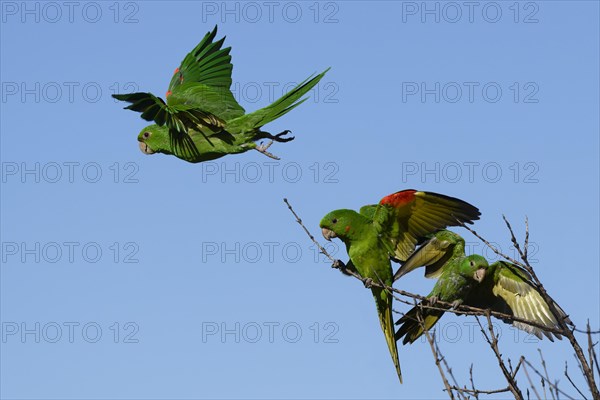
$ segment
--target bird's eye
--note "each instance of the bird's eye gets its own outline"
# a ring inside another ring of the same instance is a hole
[[[470,261],[470,266],[473,267],[474,266],[474,262],[472,261]]]
[[[144,132],[143,137],[147,139],[149,137],[151,133],[149,132]]]
[[[332,218],[332,223],[335,224],[337,223],[337,219],[335,217],[333,220]]]

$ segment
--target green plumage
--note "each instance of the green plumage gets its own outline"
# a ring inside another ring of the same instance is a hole
[[[436,233],[407,259],[394,276],[395,280],[421,266],[426,266],[426,277],[439,279],[428,296],[433,304],[438,300],[457,305],[463,304],[479,308],[488,309],[534,322],[550,328],[557,328],[558,324],[548,305],[543,299],[525,270],[514,264],[501,260],[490,265],[481,255],[466,256],[464,239],[453,232],[443,230]],[[423,334],[423,327],[417,316],[419,308],[426,328],[431,329],[444,313],[443,306],[435,306],[443,309],[434,309],[422,307],[423,302],[412,309],[396,322],[401,325],[396,334],[396,340],[403,338],[403,344],[412,343]],[[540,338],[544,335],[553,341],[552,333],[522,322],[514,321],[513,326],[533,334]],[[566,318],[564,312],[555,305],[561,318]],[[554,334],[560,339],[560,335]]]
[[[384,197],[378,205],[363,206],[358,213],[352,210],[343,209],[330,212],[319,222],[324,236],[327,240],[338,236],[344,243],[350,259],[346,267],[357,272],[363,277],[391,286],[393,282],[391,260],[404,260],[406,252],[411,253],[417,242],[424,239],[426,235],[449,225],[471,222],[479,217],[479,211],[474,206],[457,199],[433,193],[406,190]],[[372,293],[375,300],[381,327],[400,382],[402,377],[394,333],[392,310],[393,295],[379,287],[371,287]]]
[[[290,131],[285,131],[275,135],[261,130],[262,126],[282,116],[306,100],[302,99],[322,78],[328,69],[322,73],[308,78],[270,105],[249,114],[239,105],[230,89],[232,82],[231,75],[233,67],[231,63],[230,48],[222,48],[225,38],[213,42],[217,32],[216,26],[184,59],[173,75],[166,96],[166,101],[150,93],[115,94],[114,98],[131,103],[126,109],[140,112],[143,119],[155,123],[142,129],[138,136],[141,150],[147,154],[159,153],[170,154],[187,161],[195,163],[211,160],[230,154],[240,153],[255,149],[268,156],[277,159],[274,155],[266,151],[273,141],[282,142],[292,141],[294,137],[284,137]],[[258,145],[254,142],[264,139],[271,140],[267,145]]]

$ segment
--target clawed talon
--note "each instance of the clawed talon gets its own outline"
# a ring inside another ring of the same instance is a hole
[[[280,158],[269,152],[266,150],[275,142],[286,142],[290,141],[294,139],[294,137],[285,138],[283,137],[292,131],[286,130],[276,135],[271,135],[270,133],[261,131],[259,137],[269,139],[269,141],[265,146],[261,142],[255,149],[268,157],[276,160],[280,160]]]
[[[428,298],[428,301],[430,305],[434,305],[439,301],[438,296],[432,296]]]
[[[332,268],[339,269],[344,275],[348,276],[352,276],[348,271],[347,267],[345,264],[345,263],[338,259],[336,259],[332,264]]]
[[[262,142],[255,148],[256,150],[270,158],[277,160],[281,159],[280,158],[269,152],[266,150],[273,144],[273,140],[271,140],[265,145],[264,146]]]
[[[365,288],[371,288],[373,284],[373,279],[369,278],[367,278],[363,281]]]
[[[295,137],[284,138],[282,137],[292,132],[290,130],[286,130],[282,132],[273,136],[272,139],[279,142],[287,142],[295,139],[293,138]]]
[[[461,305],[463,301],[461,300],[456,300],[452,302],[452,309],[456,309]]]

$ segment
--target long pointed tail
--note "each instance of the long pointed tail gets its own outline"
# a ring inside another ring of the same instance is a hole
[[[307,98],[301,99],[306,93],[319,83],[319,82],[330,68],[328,68],[320,74],[308,78],[277,100],[268,106],[251,113],[232,120],[227,123],[227,128],[239,131],[249,130],[258,128],[284,115],[305,101]]]
[[[395,332],[392,311],[392,297],[384,291],[380,289],[374,289],[373,294],[376,300],[380,324],[385,336],[389,351],[393,361],[400,383],[403,383],[402,376],[394,332]]]
[[[395,340],[398,340],[404,336],[403,344],[412,343],[418,339],[424,332],[423,326],[419,320],[417,313],[418,313],[420,306],[414,307],[396,322],[396,326],[402,324],[395,335]],[[423,324],[428,331],[434,326],[444,313],[442,310],[423,308],[422,313]]]

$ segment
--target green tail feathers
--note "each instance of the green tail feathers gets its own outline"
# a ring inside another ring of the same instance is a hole
[[[418,306],[412,309],[396,322],[397,325],[402,324],[395,335],[395,340],[398,340],[404,336],[403,344],[413,343],[424,333],[423,324],[428,331],[434,326],[444,313],[442,310],[428,309],[422,309],[423,326],[417,316]]]
[[[275,120],[284,115],[305,101],[308,98],[300,99],[315,86],[316,86],[330,68],[328,68],[320,74],[308,78],[277,100],[268,106],[246,115],[234,119],[227,124],[228,128],[236,127],[241,131],[255,129],[259,128],[268,123]]]
[[[392,304],[389,299],[383,300],[380,296],[386,295],[385,293],[379,294],[374,291],[374,296],[376,300],[381,327],[384,333],[390,354],[392,358],[400,383],[403,383],[396,341],[394,334],[395,331],[392,310]]]

